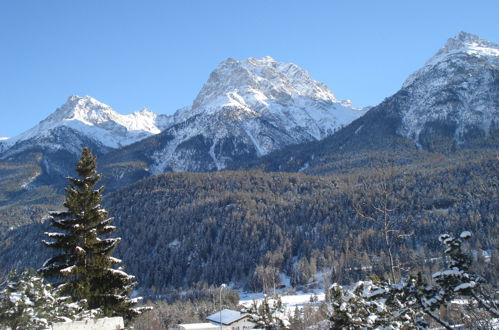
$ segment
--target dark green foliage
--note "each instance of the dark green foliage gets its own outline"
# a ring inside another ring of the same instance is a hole
[[[458,146],[454,138],[456,133],[457,123],[455,122],[442,120],[442,121],[427,122],[423,128],[419,136],[419,142],[423,148],[431,152],[436,152],[449,153],[457,151]]]
[[[77,165],[76,170],[81,179],[71,178],[67,179],[72,183],[66,188],[66,198],[64,204],[66,211],[52,213],[51,223],[59,232],[45,234],[53,241],[42,241],[48,247],[56,249],[61,253],[46,261],[39,272],[48,278],[56,281],[62,294],[70,295],[76,302],[85,298],[90,308],[101,308],[105,315],[118,315],[129,319],[138,312],[132,308],[136,301],[128,298],[135,284],[134,277],[127,274],[120,269],[112,269],[114,265],[121,263],[121,260],[111,257],[113,251],[121,239],[108,237],[116,228],[111,225],[113,218],[109,218],[107,211],[101,208],[102,194],[103,187],[94,189],[100,178],[96,171],[96,159],[86,147]]]
[[[0,328],[23,329],[23,328],[42,329],[46,329],[50,321],[53,321],[52,309],[55,299],[48,293],[51,289],[50,285],[45,284],[40,276],[37,279],[35,271],[26,271],[18,276],[14,271],[10,274],[7,284],[0,293]]]

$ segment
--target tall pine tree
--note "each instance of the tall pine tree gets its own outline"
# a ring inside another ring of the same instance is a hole
[[[133,276],[129,275],[119,268],[115,270],[114,266],[120,264],[121,260],[111,256],[113,251],[121,239],[108,237],[117,228],[111,225],[113,218],[108,217],[108,212],[100,206],[103,188],[94,189],[101,177],[96,171],[96,159],[88,148],[84,148],[80,159],[76,166],[76,170],[80,178],[68,178],[70,183],[66,190],[65,207],[66,211],[51,213],[51,225],[59,230],[59,232],[45,233],[52,241],[42,241],[45,246],[59,250],[59,254],[47,260],[39,271],[44,276],[58,283],[61,293],[69,295],[76,301],[86,299],[89,308],[101,308],[104,314],[108,316],[122,316],[126,319],[130,319],[134,316],[141,313],[143,309],[133,307],[139,300],[128,298],[136,283]]]

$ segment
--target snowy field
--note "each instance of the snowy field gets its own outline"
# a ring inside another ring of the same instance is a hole
[[[318,299],[313,303],[317,302],[321,302],[325,300],[325,295],[322,289],[315,292],[306,292],[308,293],[301,292],[291,295],[281,294],[281,300],[286,309],[287,313],[292,313],[296,307],[301,308],[311,303],[311,300]],[[263,299],[263,293],[240,293],[240,304],[246,306],[250,306],[255,299],[259,304]]]

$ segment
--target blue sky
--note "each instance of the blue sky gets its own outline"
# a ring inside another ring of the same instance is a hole
[[[295,63],[309,72],[314,79],[326,83],[339,99],[351,99],[356,106],[375,105],[398,90],[407,76],[416,70],[450,38],[462,30],[499,43],[499,1],[422,0],[416,1],[389,1],[247,0],[152,1],[102,0],[69,1],[65,0],[0,0],[0,136],[14,136],[32,127],[51,113],[71,95],[90,95],[111,106],[120,113],[129,113],[146,107],[158,113],[170,113],[191,103],[213,69],[227,57],[242,59],[269,55],[280,61]]]

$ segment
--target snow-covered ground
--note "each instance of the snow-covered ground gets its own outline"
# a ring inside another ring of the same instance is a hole
[[[285,294],[281,295],[281,300],[285,308],[287,313],[292,313],[296,307],[302,308],[308,304],[310,304],[312,300],[316,302],[323,302],[325,299],[325,295],[323,291],[318,289],[310,292],[298,292],[294,294]],[[255,301],[260,304],[264,297],[263,293],[240,293],[240,304],[245,306],[249,306]]]

